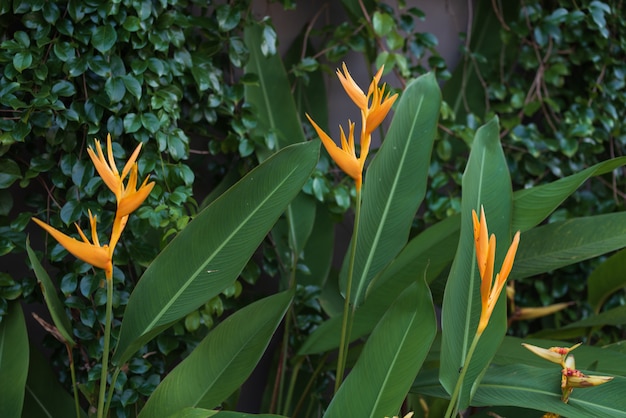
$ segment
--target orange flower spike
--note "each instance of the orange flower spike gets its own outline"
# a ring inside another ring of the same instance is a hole
[[[515,235],[503,262],[500,272],[496,275],[495,282],[492,282],[494,267],[496,240],[493,234],[488,238],[488,229],[483,207],[481,205],[481,216],[479,222],[476,212],[472,210],[473,227],[477,261],[481,278],[481,285],[480,289],[481,297],[481,313],[477,333],[481,334],[487,326],[501,292],[506,284],[507,278],[510,273],[518,246],[520,237],[519,230]]]
[[[367,110],[368,106],[368,98],[363,91],[354,80],[351,76],[349,72],[345,63],[342,64],[343,73],[337,68],[336,74],[345,90],[348,95],[357,106],[360,110]],[[382,73],[383,68],[381,68],[377,74],[379,78]],[[376,80],[376,77],[373,78]]]
[[[362,161],[356,158],[356,154],[354,142],[354,123],[349,122],[349,130],[348,139],[345,138],[345,134],[341,128],[342,148],[338,147],[335,143],[312,119],[309,115],[306,115],[309,121],[313,126],[330,156],[343,171],[355,180],[357,190],[361,189],[362,177]]]
[[[83,240],[82,242],[74,238],[68,236],[42,221],[36,218],[31,219],[44,229],[64,247],[70,253],[81,260],[98,268],[105,270],[107,278],[112,277],[112,254],[107,245],[101,246],[97,240],[96,223],[96,218],[89,213],[90,220],[93,244],[86,237],[80,227],[76,226],[80,235]]]

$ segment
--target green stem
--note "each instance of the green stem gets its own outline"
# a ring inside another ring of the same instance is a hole
[[[286,399],[283,406],[282,411],[283,416],[289,416],[289,408],[292,401],[297,378],[300,369],[304,360],[304,357],[301,357],[297,362],[293,368],[291,377]]]
[[[73,355],[72,351],[72,347],[69,343],[65,343],[68,353],[69,361],[71,376],[73,393],[74,401],[75,406],[76,418],[80,418],[80,408],[78,394],[76,377],[75,370]]]
[[[108,412],[108,410],[110,407],[115,387],[116,382],[120,372],[121,372],[121,368],[120,367],[116,367],[111,380],[105,405],[105,417]]]
[[[100,382],[99,395],[97,413],[97,418],[103,418],[105,411],[105,400],[108,370],[108,362],[110,347],[110,340],[112,317],[113,282],[112,277],[106,277],[107,292],[105,324],[104,343],[102,358],[102,366]]]
[[[475,334],[474,338],[471,345],[469,349],[458,378],[447,409],[445,416],[446,418],[450,418],[457,415],[458,409],[458,397],[461,389],[468,369],[474,352],[477,346],[479,340],[482,334]]]
[[[350,255],[344,307],[341,333],[335,383],[334,392],[336,394],[343,380],[343,376],[345,372],[345,364],[347,360],[348,348],[349,343],[354,311],[351,307],[351,291],[358,236],[358,232],[360,219],[361,203],[361,190],[357,188],[356,195],[356,202],[354,226]]]

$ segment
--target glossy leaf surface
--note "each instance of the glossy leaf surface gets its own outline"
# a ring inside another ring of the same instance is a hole
[[[413,218],[425,194],[430,157],[435,136],[441,100],[441,94],[434,75],[431,73],[410,82],[400,98],[389,130],[381,147],[366,173],[363,189],[361,220],[359,227],[351,299],[357,307],[363,300],[366,289],[373,277],[383,269],[398,253],[406,245]],[[344,273],[348,270],[344,264]]]
[[[397,415],[401,405],[427,354],[436,333],[436,321],[430,292],[425,282],[418,279],[416,283],[407,288],[397,299],[383,317],[368,339],[357,362],[333,399],[324,416],[328,418],[353,416],[358,417],[380,417]]]
[[[480,283],[481,279],[476,264],[472,220],[471,214],[473,210],[479,211],[482,204],[485,211],[490,234],[495,234],[497,238],[495,269],[497,273],[511,241],[512,193],[509,172],[500,143],[498,119],[493,119],[477,131],[463,179],[463,194],[461,219],[461,234],[456,254],[446,286],[442,310],[442,343],[440,381],[449,394],[453,392],[459,375],[459,369],[468,366],[465,362],[468,350],[476,331],[481,310]],[[489,363],[504,335],[506,326],[505,320],[506,315],[502,301],[505,295],[501,294],[499,303],[492,315],[490,322],[481,338],[465,376],[464,383],[459,393],[458,409],[461,410],[468,406],[471,398],[471,389]]]
[[[238,311],[219,324],[194,350],[191,354],[169,373],[153,393],[138,417],[167,416],[188,407],[215,408],[244,383],[262,355],[291,301],[294,292],[284,292],[260,300]]]
[[[116,364],[123,363],[138,348],[172,323],[198,307],[232,284],[244,267],[253,253],[292,199],[296,196],[313,169],[318,159],[319,143],[311,142],[287,147],[271,157],[249,173],[236,184],[197,215],[195,219],[166,247],[145,272],[130,297],[120,332],[119,343],[113,358]]]

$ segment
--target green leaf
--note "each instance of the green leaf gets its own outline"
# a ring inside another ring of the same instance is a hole
[[[282,319],[293,297],[293,291],[287,291],[260,300],[236,312],[221,323],[195,348],[191,354],[167,375],[150,397],[138,417],[146,417],[167,416],[186,407],[215,408],[242,385],[251,373],[267,347],[272,336]]]
[[[357,362],[331,402],[324,416],[328,418],[341,417],[380,417],[397,415],[400,408],[428,352],[436,333],[437,325],[429,288],[423,280],[419,279],[403,292],[384,315],[370,336]]]
[[[76,92],[75,85],[70,82],[66,80],[57,81],[52,87],[50,91],[54,94],[64,97],[68,97],[73,96]]]
[[[125,75],[120,77],[121,78],[127,91],[129,91],[135,98],[140,99],[142,94],[142,87],[139,81],[131,75]]]
[[[33,58],[30,52],[17,52],[13,57],[13,65],[18,72],[20,73],[31,66]]]
[[[262,39],[260,25],[246,27],[245,34],[245,41],[250,51],[250,58],[245,67],[246,74],[255,74],[258,78],[258,83],[254,85],[245,84],[245,101],[253,106],[258,122],[254,132],[262,138],[266,133],[271,132],[277,134],[278,150],[290,144],[302,142],[306,140],[304,136],[287,75],[279,56],[275,54],[267,57],[262,55],[260,43]],[[260,161],[267,158],[272,152],[258,152]]]
[[[623,305],[586,318],[582,320],[571,323],[564,327],[565,329],[595,327],[609,325],[622,325],[626,324],[626,305]]]
[[[289,203],[297,194],[315,166],[319,155],[319,143],[312,142],[288,147],[276,154],[253,170],[196,216],[194,220],[166,247],[147,269],[130,297],[121,327],[118,346],[113,358],[117,365],[127,360],[134,351],[172,323],[194,310],[232,284],[260,243]]]
[[[155,114],[151,113],[143,113],[141,116],[141,122],[144,128],[146,128],[149,132],[154,133],[155,133],[159,130],[161,125],[159,120]]]
[[[0,159],[0,189],[5,189],[11,186],[15,180],[22,179],[22,175],[18,165],[15,161],[8,159]]]
[[[28,338],[24,316],[20,304],[15,302],[9,304],[9,310],[0,323],[0,381],[3,387],[0,399],[0,417],[20,417],[22,413],[24,394],[29,365],[28,357],[29,353]]]
[[[26,389],[22,417],[35,418],[61,418],[76,417],[76,412],[73,398],[63,388],[59,383],[57,378],[50,365],[49,359],[44,358],[37,347],[31,347],[30,351],[28,376],[26,384]],[[88,416],[81,409],[80,414],[80,418]]]
[[[618,212],[609,214],[577,218],[553,223],[535,228],[522,234],[514,265],[511,274],[511,278],[516,279],[524,278],[549,271],[626,247],[626,212]]]
[[[480,211],[480,206],[484,206],[490,234],[494,233],[497,239],[495,271],[497,272],[508,249],[511,237],[512,191],[508,168],[500,142],[498,118],[495,118],[479,129],[476,133],[462,183],[463,194],[461,214],[461,232],[457,251],[445,289],[442,311],[442,345],[440,379],[447,392],[452,393],[459,377],[459,369],[463,367],[467,368],[466,376],[458,396],[458,410],[463,410],[468,406],[471,399],[471,389],[491,360],[506,330],[506,314],[503,303],[504,293],[500,294],[500,301],[491,318],[489,325],[482,336],[469,365],[465,363],[468,350],[476,332],[482,304],[480,294],[480,279],[475,259],[472,217],[472,210]]]
[[[407,86],[400,99],[390,127],[382,146],[367,171],[363,188],[361,219],[359,227],[352,287],[352,301],[357,307],[363,300],[366,289],[373,277],[381,271],[398,253],[406,243],[415,214],[425,194],[429,165],[437,124],[441,99],[441,95],[434,74],[430,73],[410,82]],[[345,282],[347,262],[342,272],[342,286]]]
[[[238,5],[223,4],[216,7],[216,16],[217,20],[220,30],[226,32],[232,30],[237,27],[241,19],[241,14]]]
[[[92,35],[91,42],[94,47],[101,53],[105,53],[109,51],[115,44],[117,40],[117,35],[116,31],[112,26],[108,25],[104,25],[96,28]]]
[[[66,341],[71,346],[75,345],[72,335],[72,327],[68,317],[65,312],[64,306],[58,298],[54,284],[40,262],[30,245],[29,238],[26,239],[26,248],[29,259],[38,281],[40,284],[45,301],[55,326]]]
[[[120,102],[123,98],[126,92],[125,84],[122,78],[116,76],[107,78],[105,85],[105,91],[111,102],[116,103]]]
[[[626,250],[622,250],[612,256],[597,267],[589,276],[587,280],[588,288],[588,302],[597,314],[606,300],[611,294],[625,287],[626,287]]]
[[[383,37],[389,34],[395,27],[395,23],[393,18],[388,14],[377,11],[373,14],[372,21],[373,29],[377,36]]]
[[[452,262],[454,251],[458,243],[460,220],[460,216],[453,216],[432,226],[411,240],[392,262],[371,282],[365,302],[356,309],[350,334],[352,342],[370,333],[384,313],[403,290],[415,281],[416,277],[425,279],[428,284],[433,280]],[[329,319],[319,326],[309,337],[302,346],[299,355],[325,352],[338,347],[342,323],[341,315]]]
[[[575,174],[568,176],[547,184],[517,191],[514,195],[513,231],[521,230],[525,231],[537,225],[549,216],[560,204],[586,181],[591,177],[608,173],[626,164],[626,157],[619,157],[596,164]]]

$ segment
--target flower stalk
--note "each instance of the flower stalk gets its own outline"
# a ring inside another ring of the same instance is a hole
[[[356,197],[355,217],[350,252],[339,349],[334,392],[338,391],[344,376],[354,312],[354,308],[351,304],[351,291],[359,230],[361,199],[361,191],[365,162],[369,152],[372,132],[380,125],[390,110],[398,95],[385,94],[386,85],[378,86],[385,67],[380,68],[372,79],[366,94],[353,79],[344,63],[341,70],[336,71],[337,76],[347,94],[360,110],[361,116],[360,145],[360,155],[356,156],[355,123],[349,120],[347,134],[340,125],[340,139],[341,147],[337,146],[333,139],[320,128],[308,114],[306,116],[316,131],[326,150],[338,166],[355,181]]]
[[[458,397],[473,355],[480,339],[487,326],[511,271],[521,235],[519,231],[515,234],[503,262],[499,273],[493,279],[496,245],[496,238],[494,234],[489,235],[484,209],[481,204],[481,213],[479,218],[475,210],[472,210],[473,229],[476,257],[480,278],[481,312],[477,329],[462,366],[446,412],[446,417],[454,417],[458,411]]]

